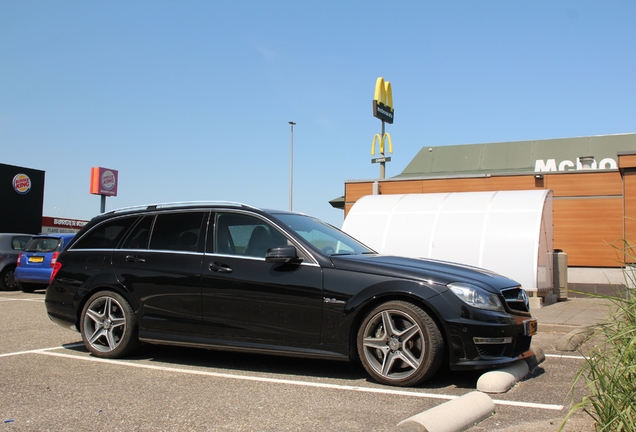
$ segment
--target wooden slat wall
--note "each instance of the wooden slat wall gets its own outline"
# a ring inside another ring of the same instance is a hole
[[[624,210],[625,218],[624,220],[626,249],[625,253],[627,262],[636,262],[636,171],[626,171],[624,174],[624,188],[625,192],[624,203]]]
[[[349,203],[352,205],[359,199],[363,196],[367,195],[371,195],[373,191],[373,182],[362,182],[360,183],[349,183],[345,184],[345,203]]]
[[[610,172],[606,173],[578,173],[545,175],[544,181],[545,188],[553,190],[555,197],[572,196],[570,197],[587,196],[607,196],[614,195],[619,196],[623,194],[622,178],[620,172]]]
[[[424,193],[423,184],[424,186],[424,180],[414,180],[410,181],[406,180],[402,181],[382,182],[380,184],[380,192],[383,194],[403,194],[420,193]]]
[[[568,254],[568,266],[613,267],[619,266],[622,260],[621,243],[623,236],[623,202],[622,197],[610,198],[555,199],[553,203],[554,213],[554,249],[561,249]],[[619,248],[612,247],[611,244]]]
[[[636,168],[636,155],[620,155],[618,164],[621,169],[626,168]]]

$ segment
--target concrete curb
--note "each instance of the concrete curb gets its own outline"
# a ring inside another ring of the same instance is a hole
[[[477,381],[477,390],[411,417],[399,423],[395,430],[401,432],[457,432],[462,431],[487,418],[494,413],[494,401],[485,393],[503,393],[507,391],[545,360],[544,351],[540,348],[533,348],[534,355],[528,358],[520,360],[502,369],[484,373]]]
[[[548,332],[562,332],[566,333],[582,328],[579,326],[575,325],[563,324],[547,323],[539,322],[539,331],[543,333]]]
[[[530,370],[528,364],[525,360],[518,360],[510,365],[498,370],[487,372],[480,376],[477,382],[477,390],[486,393],[505,393],[520,380],[527,375]]]
[[[514,362],[510,365],[498,370],[487,372],[480,376],[477,382],[477,390],[486,393],[505,393],[518,382],[545,360],[545,354],[541,348],[533,348],[534,355],[528,358]]]
[[[532,349],[535,355],[526,359],[525,360],[528,365],[529,371],[531,372],[540,364],[544,362],[545,360],[545,354],[542,348],[539,347],[535,348],[533,347]]]
[[[571,331],[559,340],[555,345],[555,349],[561,351],[575,351],[594,333],[594,329],[590,327],[583,327]]]
[[[493,400],[486,394],[478,391],[474,391],[455,399],[444,403],[400,422],[395,430],[401,432],[455,432],[462,431],[491,416],[495,410],[495,406]]]

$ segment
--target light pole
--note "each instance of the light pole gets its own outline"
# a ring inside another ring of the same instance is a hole
[[[289,123],[291,128],[290,137],[290,178],[289,201],[289,210],[292,211],[292,207],[293,185],[293,133],[294,127],[296,123],[290,120]]]

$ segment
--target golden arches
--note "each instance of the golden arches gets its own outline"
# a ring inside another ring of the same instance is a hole
[[[382,104],[391,109],[393,109],[392,90],[391,85],[389,81],[384,81],[383,77],[379,77],[376,81],[375,91],[374,96],[374,100]]]
[[[392,141],[389,133],[384,133],[384,135],[376,134],[374,136],[372,144],[371,155],[375,155],[375,145],[377,140],[379,142],[379,146],[380,154],[385,154],[385,141],[388,141],[388,149],[389,153],[392,153]]]

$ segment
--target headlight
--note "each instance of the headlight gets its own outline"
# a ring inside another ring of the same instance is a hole
[[[447,285],[453,293],[463,301],[469,305],[477,308],[498,311],[505,311],[497,295],[488,292],[471,284],[458,282],[456,283],[451,283]]]

